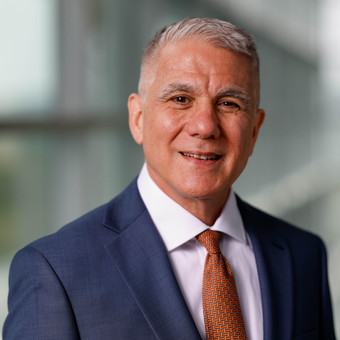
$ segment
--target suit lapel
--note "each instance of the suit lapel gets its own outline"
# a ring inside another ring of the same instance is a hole
[[[164,244],[149,215],[137,189],[135,180],[122,194],[109,204],[104,224],[112,232],[112,236],[105,241],[106,247],[147,321],[158,339],[174,339],[178,338],[195,339],[201,339],[181,293],[170,264]],[[251,239],[255,255],[260,284],[263,314],[264,340],[277,339],[277,340],[291,338],[294,318],[293,311],[293,287],[294,281],[291,257],[289,248],[285,241],[277,236],[275,223],[280,222],[256,210],[238,199],[238,205],[246,228]]]
[[[291,256],[289,248],[284,239],[278,237],[275,231],[278,220],[272,218],[247,205],[238,198],[238,204],[245,227],[250,236],[255,255],[260,284],[264,325],[264,340],[275,339],[288,339],[292,338],[293,323],[294,319],[293,298],[293,291],[294,277]]]
[[[106,247],[150,326],[158,339],[174,339],[178,338],[193,339],[200,339],[197,329],[181,293],[168,259],[167,252],[162,240],[151,219],[139,195],[135,181],[120,197],[115,204],[120,206],[116,208],[120,215],[114,216],[109,208],[105,223],[106,227],[114,230],[113,237]]]

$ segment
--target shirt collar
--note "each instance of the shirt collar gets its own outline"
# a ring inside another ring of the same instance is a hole
[[[180,246],[198,235],[209,227],[174,201],[161,190],[149,176],[145,163],[137,180],[138,189],[155,225],[159,232],[164,242],[166,247],[169,252]],[[219,231],[232,237],[242,243],[247,244],[247,239],[241,216],[238,209],[235,194],[231,188],[228,199],[221,213],[221,214],[210,229]]]

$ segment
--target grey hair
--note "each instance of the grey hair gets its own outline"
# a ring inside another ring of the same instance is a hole
[[[155,61],[162,47],[166,44],[182,41],[186,39],[209,42],[214,46],[224,48],[236,53],[240,53],[249,56],[258,75],[259,72],[259,58],[253,36],[241,29],[228,22],[213,18],[187,18],[164,27],[157,32],[152,40],[147,44],[142,57],[141,78],[143,78],[143,73],[145,66]],[[140,78],[139,91],[141,91],[141,84],[142,80]]]

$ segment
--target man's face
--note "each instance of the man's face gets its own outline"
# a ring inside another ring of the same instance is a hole
[[[129,99],[130,127],[136,142],[143,145],[145,159],[150,176],[167,195],[183,206],[187,200],[211,200],[223,205],[228,196],[230,187],[243,170],[253,149],[259,129],[264,118],[264,112],[257,109],[257,77],[250,60],[246,55],[237,54],[222,48],[215,47],[208,43],[187,40],[182,42],[167,44],[162,48],[155,64],[147,67],[148,87],[143,90],[143,98],[133,93]]]

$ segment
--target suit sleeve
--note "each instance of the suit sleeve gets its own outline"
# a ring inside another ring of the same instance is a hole
[[[321,329],[321,335],[320,339],[327,339],[331,340],[336,339],[334,329],[332,310],[331,300],[328,280],[327,263],[327,256],[325,246],[322,241],[321,249],[322,267],[322,306]]]
[[[80,339],[77,328],[74,315],[66,293],[59,279],[53,269],[43,255],[34,248],[28,246],[17,253],[12,262],[10,271],[9,280],[8,315],[3,328],[3,340],[43,340],[56,339],[71,340]]]

